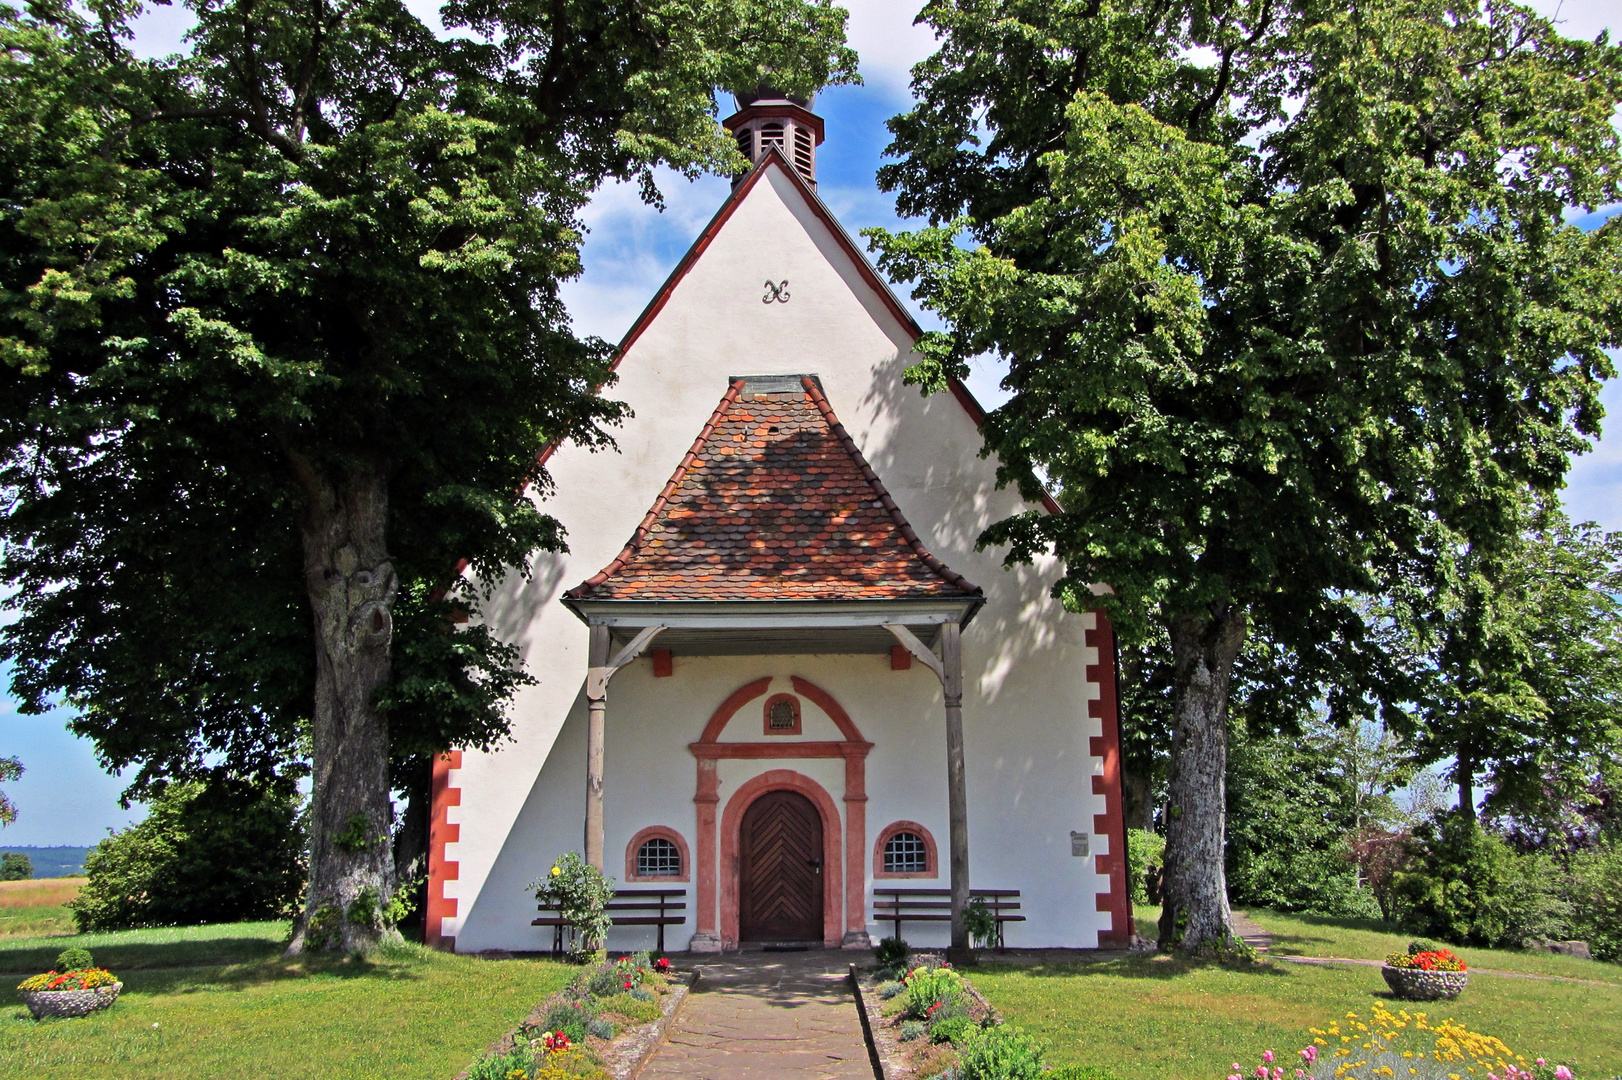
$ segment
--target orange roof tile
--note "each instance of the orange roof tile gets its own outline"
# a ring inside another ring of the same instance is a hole
[[[981,596],[981,591],[928,552],[833,412],[814,377],[802,377],[797,392],[751,392],[745,380],[734,380],[695,442],[621,553],[603,570],[566,594],[571,599],[632,600],[842,600],[937,599]]]

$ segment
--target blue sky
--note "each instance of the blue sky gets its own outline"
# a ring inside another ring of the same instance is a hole
[[[815,109],[825,118],[827,140],[819,150],[819,193],[852,234],[870,226],[905,226],[895,215],[892,199],[877,190],[873,177],[888,139],[883,122],[908,106],[907,70],[932,49],[930,32],[911,25],[916,3],[847,1],[850,40],[861,56],[865,86],[833,88],[820,95]],[[711,177],[692,183],[669,174],[662,179],[668,205],[663,215],[641,204],[632,187],[616,186],[604,190],[588,209],[583,277],[564,288],[578,330],[617,341],[727,194],[728,181]],[[116,803],[124,783],[98,768],[89,744],[64,730],[64,709],[42,717],[19,717],[12,702],[0,697],[0,755],[20,757],[29,772],[5,788],[19,807],[19,820],[0,834],[0,845],[90,844],[141,815],[139,807],[124,811]],[[1597,520],[1608,529],[1622,529],[1622,434],[1618,432],[1574,463],[1566,499],[1575,518]],[[1532,6],[1559,17],[1568,36],[1591,38],[1617,21],[1615,0],[1537,0]],[[189,21],[183,8],[156,7],[138,23],[137,47],[151,56],[177,50]],[[970,388],[988,405],[1002,400],[998,373],[988,364],[971,374]],[[1608,385],[1603,396],[1615,430],[1622,433],[1622,379]],[[437,25],[438,0],[406,0],[419,15]],[[914,313],[926,327],[936,323],[913,304]]]

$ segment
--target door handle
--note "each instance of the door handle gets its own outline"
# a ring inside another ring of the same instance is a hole
[[[808,861],[808,865],[820,872],[822,861],[820,858],[813,858]]]

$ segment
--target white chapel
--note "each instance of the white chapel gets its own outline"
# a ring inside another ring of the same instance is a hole
[[[981,459],[980,408],[962,384],[928,398],[902,382],[921,331],[816,194],[817,149],[825,132],[810,103],[762,91],[724,122],[753,163],[623,339],[612,393],[634,409],[610,453],[564,445],[545,461],[556,485],[544,507],[568,528],[568,553],[537,555],[530,577],[513,574],[484,612],[536,680],[513,704],[512,740],[488,752],[449,751],[435,757],[426,937],[432,945],[461,952],[552,949],[559,931],[528,888],[564,852],[577,851],[617,881],[610,948],[711,952],[766,945],[861,948],[897,932],[917,947],[947,944],[952,910],[977,896],[998,916],[1000,942],[1016,947],[1124,947],[1132,932],[1124,859],[1113,633],[1102,612],[1067,612],[1050,594],[1056,562],[1004,569],[1001,551],[975,549],[984,527],[1029,508],[1015,490],[996,488],[996,460]]]

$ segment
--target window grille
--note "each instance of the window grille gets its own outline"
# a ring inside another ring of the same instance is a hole
[[[886,842],[883,854],[884,871],[888,873],[928,873],[928,852],[923,838],[911,832],[898,832]]]
[[[638,850],[637,859],[637,872],[639,877],[652,876],[678,876],[682,873],[679,849],[670,840],[656,837],[643,843]]]
[[[736,133],[736,140],[739,151],[745,158],[753,161],[753,135],[750,129],[746,128]]]
[[[814,178],[813,167],[813,141],[811,132],[805,128],[797,126],[794,131],[794,162],[797,169],[806,180],[810,181]]]
[[[770,122],[762,125],[760,129],[760,145],[761,155],[764,156],[772,147],[776,147],[780,152],[786,152],[784,125],[779,122]]]
[[[792,702],[787,700],[779,700],[771,705],[769,716],[769,729],[776,731],[793,731],[796,727],[794,709]]]

